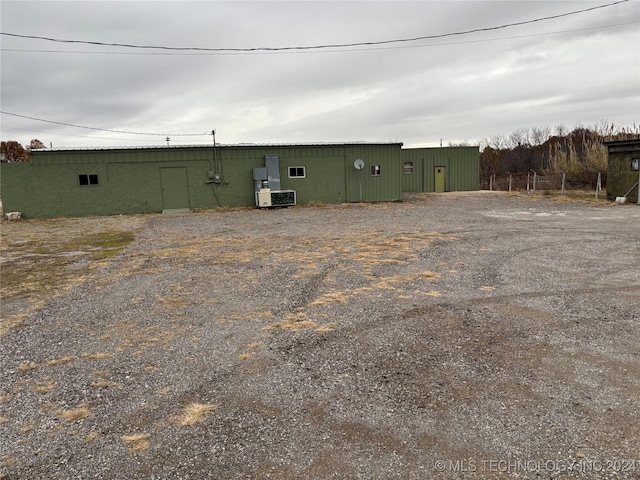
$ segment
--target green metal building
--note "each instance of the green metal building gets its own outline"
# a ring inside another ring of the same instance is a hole
[[[401,200],[403,191],[430,191],[477,190],[479,185],[479,153],[477,147],[454,147],[435,149],[402,149],[402,143],[346,143],[340,144],[278,145],[164,146],[152,147],[34,150],[29,163],[2,163],[1,190],[4,212],[19,211],[24,218],[126,214],[215,208],[226,206],[256,206],[258,190],[265,182],[278,190],[295,192],[296,204],[389,201]],[[438,167],[445,170],[443,181],[439,180]]]
[[[479,146],[468,146],[466,147],[451,147],[429,148],[403,149],[401,153],[403,175],[402,180],[402,192],[438,192],[479,190],[480,186],[479,171]]]
[[[608,200],[614,200],[618,197],[627,197],[627,202],[634,203],[638,203],[638,183],[640,180],[640,139],[631,140],[604,142],[608,149],[608,161],[607,184],[606,190]]]

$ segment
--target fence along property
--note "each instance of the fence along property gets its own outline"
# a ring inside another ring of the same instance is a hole
[[[589,176],[582,175],[575,177],[560,173],[556,174],[539,175],[534,172],[511,174],[504,176],[499,176],[493,175],[481,177],[481,189],[485,190],[508,191],[557,191],[563,193],[568,190],[592,190],[597,193],[606,187],[606,176],[596,172]]]

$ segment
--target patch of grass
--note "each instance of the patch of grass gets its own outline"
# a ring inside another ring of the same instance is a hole
[[[218,407],[214,404],[207,404],[196,402],[194,402],[183,409],[183,411],[175,417],[175,421],[181,426],[192,426],[201,422],[212,412]]]
[[[277,329],[292,331],[297,331],[303,329],[317,327],[317,323],[309,320],[305,320],[307,316],[305,312],[300,311],[298,312],[288,314],[282,322],[275,322],[262,328],[263,331],[267,331]]]
[[[164,308],[173,310],[174,309],[186,308],[189,304],[189,302],[183,298],[177,297],[164,297],[158,299],[159,302]]]
[[[23,423],[21,428],[20,429],[21,433],[27,433],[35,429],[36,425],[36,421],[33,419],[29,419]]]
[[[22,372],[25,372],[39,368],[43,365],[38,363],[32,362],[28,362],[30,363],[24,363],[18,366],[18,370]]]
[[[37,310],[47,300],[65,292],[84,280],[85,276],[100,265],[104,265],[104,260],[114,256],[136,238],[133,230],[105,229],[103,224],[98,231],[97,224],[93,225],[78,219],[64,219],[36,220],[3,226],[0,236],[0,253],[3,257],[2,280],[0,287],[0,296],[3,301],[12,300],[26,303],[30,311]],[[5,317],[0,324],[0,337],[18,328],[26,316],[22,315],[11,316],[10,305],[3,312]]]
[[[262,328],[262,330],[267,331],[276,329],[280,329],[290,331],[297,331],[302,329],[313,328],[317,327],[317,323],[313,321],[307,321],[292,321],[276,322]]]
[[[346,303],[348,296],[343,292],[329,292],[322,295],[308,305],[312,306],[321,305],[325,305],[331,303]]]
[[[324,324],[317,328],[316,329],[315,331],[318,332],[327,332],[332,331],[337,324],[337,322],[331,322]]]
[[[133,454],[141,452],[147,450],[150,445],[149,439],[151,435],[141,433],[139,434],[128,435],[122,437],[124,442],[128,445],[129,452]]]
[[[0,466],[7,467],[13,466],[17,463],[17,459],[15,457],[8,455],[3,455],[1,456],[0,457]]]
[[[130,231],[109,230],[90,234],[84,235],[69,243],[69,248],[76,250],[83,250],[87,249],[92,251],[95,259],[109,258],[115,255],[121,251],[135,239],[135,233]]]
[[[81,420],[89,416],[91,413],[86,404],[82,404],[77,407],[79,408],[65,410],[61,410],[57,413],[68,422],[73,422]]]
[[[46,382],[41,382],[34,385],[33,390],[34,392],[42,394],[50,393],[52,391],[56,388],[56,383],[49,381],[44,381]]]
[[[606,195],[606,190],[601,190],[598,194],[598,199],[595,198],[595,189],[591,190],[565,190],[565,194],[563,196],[560,190],[547,190],[534,193],[524,194],[520,195],[534,200],[544,197],[550,198],[555,201],[562,202],[567,202],[606,206],[617,206],[614,202],[607,200]]]
[[[107,353],[101,353],[97,352],[99,353],[84,353],[82,356],[85,358],[98,360],[99,359],[104,359],[112,357],[112,355]]]
[[[19,328],[22,324],[27,315],[26,313],[20,313],[22,314],[17,314],[5,319],[4,318],[0,319],[0,337],[6,334]],[[3,273],[3,283],[4,281],[4,271]]]
[[[410,275],[386,277],[379,281],[372,286],[377,289],[395,289],[395,285],[404,284],[423,279],[437,279],[441,276],[438,273],[430,271],[427,271],[419,273]]]
[[[70,356],[66,356],[68,357],[63,357],[58,359],[54,359],[47,362],[46,361],[46,366],[54,366],[72,362],[76,360],[76,357]]]
[[[118,383],[105,380],[101,380],[94,382],[90,385],[94,388],[115,388],[122,389],[123,387],[122,385]]]

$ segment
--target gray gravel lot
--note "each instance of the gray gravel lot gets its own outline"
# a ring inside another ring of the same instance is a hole
[[[220,211],[135,217],[140,230],[135,241],[79,285],[29,314],[20,328],[0,338],[2,350],[0,479],[40,479],[361,478],[365,479],[524,478],[638,479],[640,468],[640,208],[630,205],[607,207],[481,192],[464,194],[416,195],[401,203]]]

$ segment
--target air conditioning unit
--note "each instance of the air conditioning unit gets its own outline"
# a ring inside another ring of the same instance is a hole
[[[261,188],[256,194],[256,205],[259,207],[277,207],[294,206],[296,203],[296,192],[293,190],[284,190],[272,191],[267,188]]]

